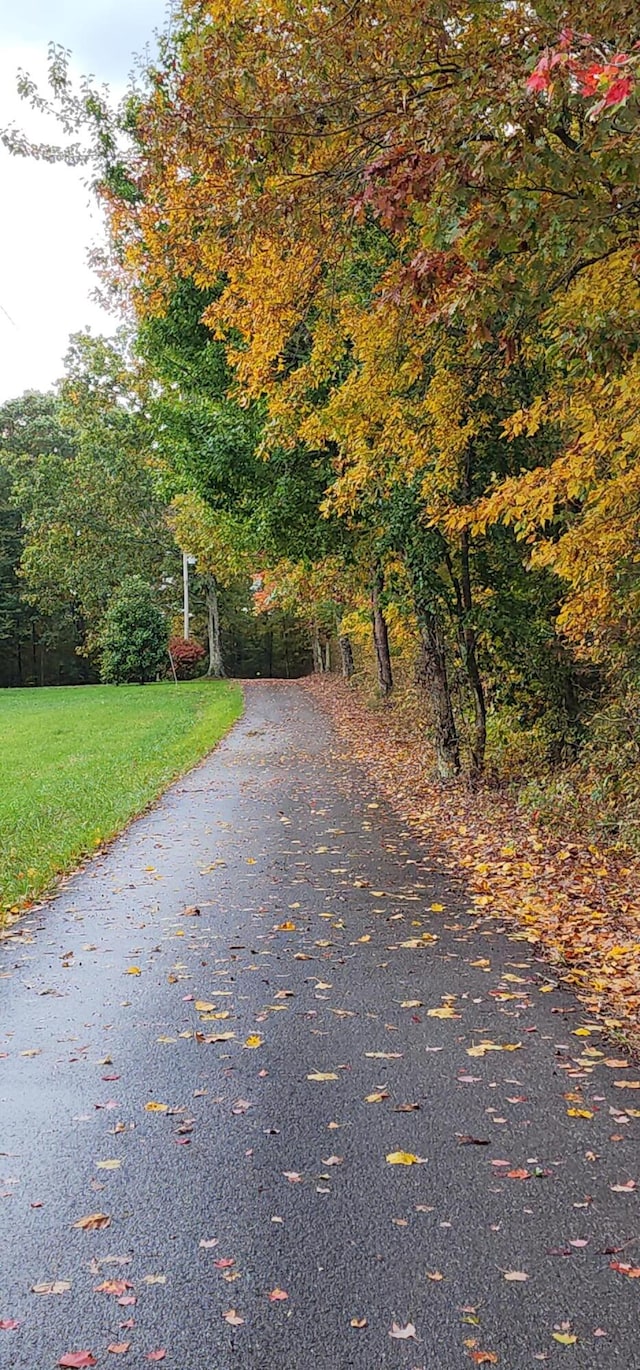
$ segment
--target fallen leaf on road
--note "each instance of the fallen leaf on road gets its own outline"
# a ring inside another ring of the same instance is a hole
[[[113,1343],[107,1346],[108,1353],[125,1355],[131,1347],[131,1342],[121,1342],[119,1343]]]
[[[122,1163],[121,1159],[108,1159],[110,1160],[98,1161],[97,1164],[97,1168],[105,1170],[114,1170],[121,1167]]]
[[[151,1352],[147,1353],[146,1359],[153,1362],[158,1362],[164,1360],[166,1357],[166,1351],[164,1348],[160,1348]]]
[[[530,1278],[525,1272],[519,1271],[505,1271],[504,1276],[505,1280],[513,1282],[521,1282],[526,1281]]]
[[[277,1302],[287,1300],[289,1296],[287,1292],[279,1288],[275,1288],[269,1293],[268,1297],[271,1302]]]
[[[339,1078],[337,1074],[333,1072],[314,1072],[307,1075],[307,1079],[311,1081],[315,1081],[319,1082],[336,1080]]]
[[[350,1320],[350,1325],[352,1328],[361,1329],[367,1326],[367,1318],[357,1318],[355,1317]]]
[[[102,1292],[120,1298],[126,1293],[127,1289],[134,1288],[130,1282],[123,1280],[107,1280],[102,1282],[99,1286],[94,1287],[94,1292]]]
[[[110,1224],[111,1220],[109,1216],[99,1212],[85,1216],[74,1223],[73,1228],[86,1231],[101,1230],[107,1228]]]
[[[456,1013],[451,1005],[445,1005],[447,1006],[438,1007],[427,1010],[427,1016],[442,1019],[458,1019],[462,1016]]]
[[[222,1315],[224,1320],[232,1326],[239,1326],[243,1324],[245,1320],[238,1313],[235,1309],[226,1310]]]
[[[577,1335],[566,1332],[553,1332],[552,1337],[559,1343],[564,1346],[571,1346],[577,1343]]]
[[[168,1105],[154,1101],[150,1101],[144,1105],[145,1111],[154,1112],[168,1112]]]
[[[374,1092],[365,1097],[365,1102],[370,1103],[375,1103],[380,1102],[389,1097],[388,1092],[382,1091]]]
[[[0,1330],[10,1330],[8,1331],[17,1330],[20,1326],[19,1321],[10,1318],[8,1319],[0,1319]]]
[[[297,1183],[302,1182],[302,1175],[297,1172],[283,1172],[284,1177],[288,1179],[292,1183]]]
[[[389,1060],[394,1059],[401,1059],[403,1054],[398,1052],[387,1052],[377,1051],[375,1052],[366,1052],[365,1055],[367,1058]]]
[[[128,968],[125,973],[129,975],[138,976],[142,973],[140,968],[136,966],[131,966],[133,967]]]
[[[396,1151],[387,1154],[386,1159],[387,1163],[394,1165],[409,1165],[423,1163],[426,1158],[421,1158],[414,1154],[404,1151]]]
[[[489,1364],[493,1365],[498,1363],[498,1358],[497,1354],[489,1351],[475,1350],[470,1353],[472,1359],[477,1365]]]
[[[432,1272],[427,1271],[426,1275],[428,1279],[434,1282],[440,1282],[444,1279],[444,1275],[439,1271],[437,1270]]]
[[[389,1334],[390,1338],[406,1340],[411,1338],[417,1340],[416,1330],[414,1325],[411,1322],[403,1326],[394,1321]]]
[[[195,1002],[194,1007],[197,1012],[214,1012],[217,1004],[199,1000]]]
[[[84,1370],[85,1367],[93,1367],[98,1363],[90,1351],[79,1351],[81,1352],[68,1353],[60,1358],[58,1365],[64,1370]]]
[[[41,1283],[31,1288],[31,1292],[41,1295],[60,1295],[68,1291],[71,1287],[71,1283],[67,1281],[56,1281],[52,1282]]]
[[[244,1048],[253,1049],[260,1047],[263,1043],[262,1037],[257,1034],[252,1034],[247,1037],[244,1043]]]

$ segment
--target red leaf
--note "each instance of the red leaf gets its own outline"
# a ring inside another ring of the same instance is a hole
[[[147,1354],[146,1359],[153,1362],[156,1362],[164,1360],[167,1354],[165,1349],[161,1348]]]
[[[8,1319],[0,1319],[0,1330],[17,1330],[20,1325],[19,1321],[10,1318]]]
[[[79,1351],[81,1352],[67,1353],[61,1357],[58,1364],[61,1370],[84,1370],[85,1367],[93,1367],[98,1363],[90,1351]]]

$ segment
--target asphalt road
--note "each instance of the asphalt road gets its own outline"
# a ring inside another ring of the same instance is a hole
[[[245,716],[218,750],[0,945],[0,1363],[14,1370],[52,1370],[71,1353],[90,1352],[78,1364],[141,1367],[162,1359],[177,1370],[375,1370],[392,1367],[456,1370],[475,1363],[519,1370],[545,1360],[574,1367],[639,1367],[640,1222],[638,1212],[640,1073],[555,982],[528,945],[469,915],[462,891],[373,794],[302,686],[249,685]],[[99,1213],[110,1220],[101,1230],[81,1230],[77,1221]],[[388,1162],[396,1152],[419,1157],[411,1165]]]

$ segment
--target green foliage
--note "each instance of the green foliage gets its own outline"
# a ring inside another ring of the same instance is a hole
[[[166,664],[168,636],[168,629],[165,616],[157,605],[151,588],[140,576],[126,577],[115,593],[105,615],[99,638],[101,677],[104,683],[117,685],[136,682],[143,684],[155,679]]]

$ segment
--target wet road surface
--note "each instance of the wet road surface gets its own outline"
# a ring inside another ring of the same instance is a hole
[[[555,982],[530,946],[469,915],[463,894],[371,791],[302,686],[259,684],[247,687],[246,714],[218,750],[66,886],[54,901],[29,915],[0,947],[0,1364],[16,1370],[50,1370],[61,1364],[142,1367],[161,1360],[178,1370],[381,1370],[382,1366],[452,1370],[479,1363],[517,1370],[545,1361],[582,1368],[639,1366],[640,1224],[638,1209],[640,1073]]]

